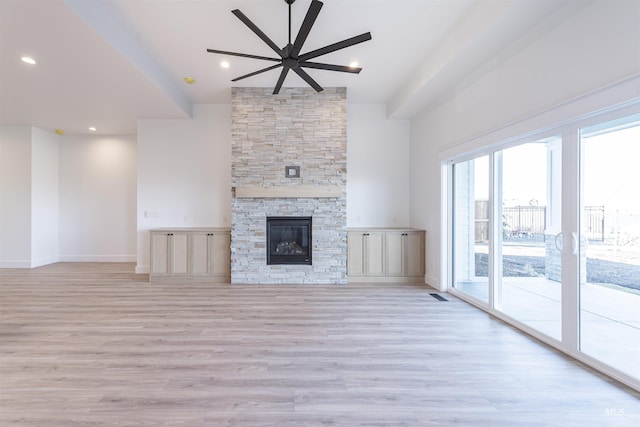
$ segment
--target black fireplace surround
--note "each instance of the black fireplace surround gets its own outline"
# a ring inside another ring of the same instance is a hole
[[[312,217],[280,217],[267,217],[266,222],[266,241],[267,265],[292,264],[312,265]]]

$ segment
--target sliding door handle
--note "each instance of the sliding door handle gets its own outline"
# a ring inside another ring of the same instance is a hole
[[[571,234],[572,238],[572,255],[578,255],[579,243],[578,244],[579,239],[578,235],[576,232],[572,232]]]
[[[561,231],[560,233],[556,234],[554,241],[554,244],[556,248],[560,253],[564,253],[563,234]]]
[[[587,238],[582,234],[579,235],[577,232],[571,232],[571,254],[576,256],[580,250],[586,251],[589,243]],[[563,234],[562,232],[555,235],[554,244],[557,250],[561,253],[565,253],[564,250]]]

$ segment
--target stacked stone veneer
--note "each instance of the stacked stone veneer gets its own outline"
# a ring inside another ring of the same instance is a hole
[[[238,284],[310,283],[317,284],[346,284],[346,161],[347,149],[346,88],[326,88],[321,94],[306,88],[283,88],[278,95],[272,95],[272,88],[232,88],[232,187],[255,186],[336,186],[342,188],[343,197],[323,198],[236,198],[234,193],[232,202],[231,263],[231,283]],[[312,265],[266,265],[266,220],[266,216],[312,216]],[[286,178],[284,166],[300,166],[300,178]]]

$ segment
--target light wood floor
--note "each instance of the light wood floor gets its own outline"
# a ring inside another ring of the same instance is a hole
[[[237,286],[190,284],[180,285],[148,284],[145,276],[133,275],[133,264],[61,263],[29,270],[0,269],[0,426],[71,426],[427,426],[440,425],[501,426],[640,426],[640,395],[596,373],[449,295],[446,303],[433,298],[429,287],[403,284]]]

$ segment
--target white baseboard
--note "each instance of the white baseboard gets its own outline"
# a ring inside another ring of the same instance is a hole
[[[62,255],[64,256],[44,258],[30,261],[26,260],[16,261],[0,261],[0,268],[4,269],[13,268],[28,269],[60,262],[135,262],[138,258],[134,255]],[[142,266],[140,267],[136,267],[136,273],[149,273],[149,266]],[[141,267],[143,269],[138,271]]]
[[[31,268],[31,262],[29,261],[1,261],[0,264],[0,268],[27,268],[25,269]]]
[[[135,273],[138,274],[149,274],[150,272],[150,266],[148,265],[142,265],[138,264],[137,266],[136,264]]]
[[[61,255],[59,261],[60,262],[135,262],[137,259],[136,255]]]
[[[440,288],[440,278],[432,275],[425,275],[425,283],[432,287],[441,291],[446,291]]]
[[[42,266],[59,262],[60,260],[58,256],[54,256],[56,257],[52,257],[44,258],[36,260],[32,260],[31,263],[30,267],[33,268]]]

